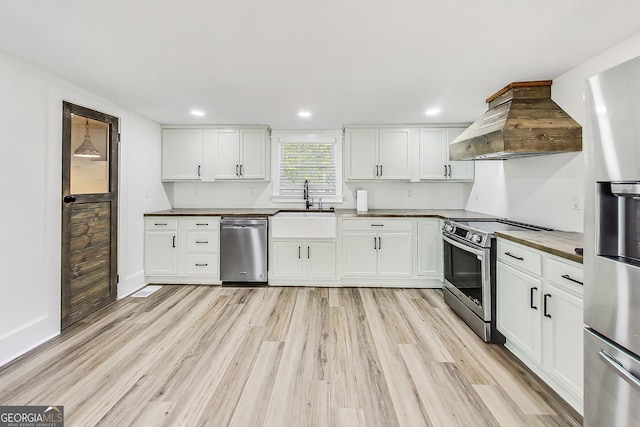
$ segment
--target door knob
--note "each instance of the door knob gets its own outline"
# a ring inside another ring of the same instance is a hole
[[[72,195],[68,195],[63,198],[63,201],[66,203],[71,203],[76,201],[76,197]]]

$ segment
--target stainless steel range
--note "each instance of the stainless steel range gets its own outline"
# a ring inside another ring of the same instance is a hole
[[[443,226],[444,280],[443,294],[445,302],[486,342],[503,343],[505,338],[495,328],[496,256],[495,231],[532,230],[545,230],[544,228],[505,220],[475,220],[473,221],[445,221]]]

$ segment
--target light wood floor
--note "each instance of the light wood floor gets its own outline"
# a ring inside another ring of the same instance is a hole
[[[62,335],[0,369],[0,405],[64,405],[66,426],[161,426],[343,426],[576,426],[580,423],[554,393],[536,379],[501,346],[483,344],[443,302],[439,290],[290,288],[226,288],[199,286],[166,286],[148,298],[127,298],[113,304],[67,330]]]

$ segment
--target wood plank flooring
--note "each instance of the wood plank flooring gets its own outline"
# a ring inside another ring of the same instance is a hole
[[[484,344],[443,302],[440,290],[347,288],[314,288],[166,286],[147,298],[126,298],[109,306],[65,330],[63,334],[0,369],[0,405],[64,405],[66,426],[433,426],[580,426],[582,419],[501,346]]]

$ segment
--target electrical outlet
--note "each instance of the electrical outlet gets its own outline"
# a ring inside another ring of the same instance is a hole
[[[407,197],[410,198],[412,197],[412,190],[410,187],[407,191]]]
[[[583,208],[583,204],[582,197],[578,196],[574,196],[572,199],[572,209],[575,210],[582,210]]]
[[[250,187],[249,192],[249,193],[252,197],[255,193],[255,189],[254,187]]]

